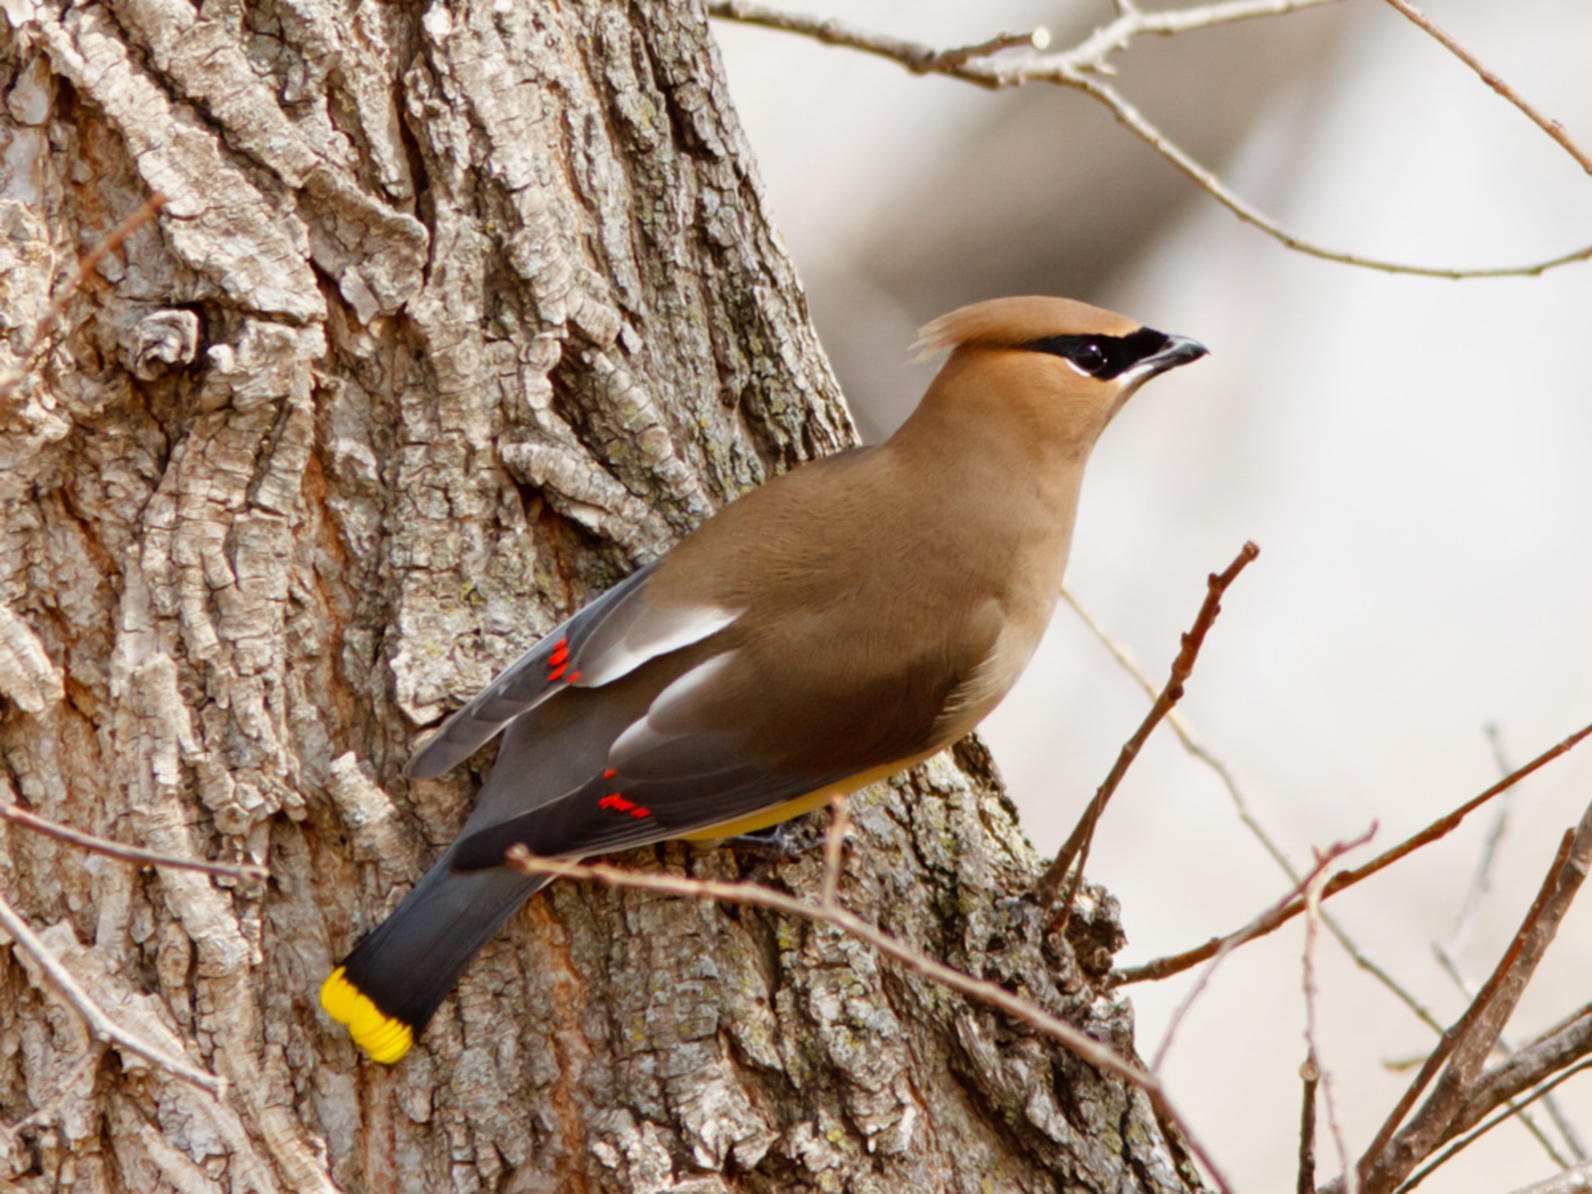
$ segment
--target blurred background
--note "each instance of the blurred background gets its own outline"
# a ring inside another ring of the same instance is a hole
[[[805,281],[813,314],[867,440],[882,438],[906,415],[934,368],[907,363],[915,326],[961,303],[1007,293],[1056,293],[1089,300],[1207,343],[1213,355],[1148,387],[1110,428],[1090,467],[1068,587],[1160,684],[1213,572],[1253,537],[1263,554],[1231,590],[1181,706],[1201,740],[1230,767],[1256,815],[1294,859],[1379,824],[1364,861],[1491,783],[1500,772],[1483,727],[1495,723],[1509,758],[1522,763],[1592,718],[1592,263],[1529,278],[1452,281],[1393,276],[1300,256],[1233,218],[1082,94],[1039,85],[999,94],[777,32],[717,22],[726,68],[778,221]],[[1383,4],[1362,0],[1136,43],[1116,59],[1116,85],[1168,134],[1291,231],[1341,250],[1437,266],[1523,265],[1592,243],[1592,181],[1566,153],[1425,34]],[[1238,818],[1222,784],[1163,727],[1114,798],[1088,869],[1122,899],[1131,965],[1239,927],[1290,886]],[[1433,942],[1448,943],[1474,985],[1486,978],[1527,908],[1562,832],[1592,799],[1592,743],[1520,787],[1479,912],[1453,939],[1492,814],[1328,905],[1367,953],[1447,1023],[1467,1000],[1433,960]],[[1242,1191],[1293,1189],[1303,1038],[1299,923],[1232,956],[1179,1032],[1165,1070],[1174,1097]],[[1038,660],[986,731],[1037,849],[1056,849],[1149,703],[1069,609],[1061,607]],[[1431,16],[1581,143],[1592,147],[1592,8],[1583,0],[1432,0]],[[1435,1038],[1385,989],[1328,940],[1320,948],[1321,1049],[1352,1151],[1362,1150]],[[812,11],[944,48],[1044,24],[1063,48],[1115,15],[1107,0],[857,0]],[[1583,894],[1505,1036],[1520,1042],[1587,1003],[1592,895]],[[1521,1127],[1505,1124],[1425,1183],[1430,1191],[1509,1191],[1559,1169]],[[1141,1054],[1151,1055],[1192,976],[1134,988]],[[1592,1078],[1559,1089],[1574,1124],[1592,1142]],[[1335,1151],[1321,1135],[1320,1178],[1338,1172]]]

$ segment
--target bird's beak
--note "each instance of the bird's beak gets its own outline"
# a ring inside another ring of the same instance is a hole
[[[1192,339],[1172,334],[1161,333],[1167,340],[1166,346],[1159,351],[1141,360],[1119,378],[1119,387],[1111,409],[1111,415],[1115,414],[1144,383],[1159,374],[1207,355],[1208,351],[1203,345]]]
[[[1168,345],[1158,353],[1144,359],[1139,366],[1145,370],[1144,377],[1154,376],[1176,367],[1196,360],[1208,354],[1206,347],[1193,339],[1168,333]]]

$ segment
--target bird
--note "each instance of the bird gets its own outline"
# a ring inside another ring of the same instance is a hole
[[[323,981],[320,1003],[373,1061],[392,1064],[404,1056],[477,952],[547,879],[506,866],[506,852],[517,843],[539,856],[570,860],[677,838],[712,841],[765,829],[928,758],[970,732],[1009,691],[1036,649],[1061,589],[1086,460],[1102,431],[1136,390],[1154,376],[1207,354],[1202,344],[1077,300],[1019,295],[965,305],[923,326],[919,346],[948,355],[913,413],[887,440],[803,463],[724,506],[657,559],[634,572],[553,629],[444,722],[408,761],[409,779],[438,777],[501,736],[492,770],[459,834],[401,902]]]

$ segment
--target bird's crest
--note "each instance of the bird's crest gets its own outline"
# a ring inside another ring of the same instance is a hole
[[[1077,301],[1046,296],[1018,296],[989,300],[965,306],[939,317],[923,326],[913,347],[916,361],[969,344],[993,347],[1017,347],[1052,336],[1068,334],[1099,334],[1120,336],[1138,329],[1137,322],[1107,310]]]

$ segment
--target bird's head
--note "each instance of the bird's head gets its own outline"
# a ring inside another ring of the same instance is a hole
[[[999,298],[966,306],[932,321],[921,330],[918,346],[926,353],[949,349],[951,354],[929,392],[930,400],[981,415],[1015,420],[1024,433],[1062,440],[1086,452],[1113,416],[1139,387],[1156,375],[1206,355],[1207,350],[1195,340],[1150,329],[1125,316],[1073,300],[1040,296]]]

